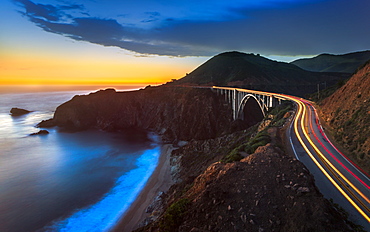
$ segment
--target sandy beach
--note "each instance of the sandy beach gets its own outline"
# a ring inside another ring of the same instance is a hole
[[[160,191],[167,191],[172,184],[171,176],[170,171],[170,156],[173,149],[172,145],[167,144],[162,146],[161,153],[157,168],[155,170],[146,185],[137,198],[118,223],[112,231],[115,232],[129,232],[137,228],[138,223],[145,219],[148,215],[145,211],[147,207],[151,204]]]

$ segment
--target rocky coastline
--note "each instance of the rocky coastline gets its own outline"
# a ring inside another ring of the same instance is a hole
[[[150,198],[155,201],[143,203],[146,213],[134,213],[135,222],[142,221],[129,228],[138,228],[134,231],[291,231],[351,231],[355,226],[346,220],[346,216],[325,199],[315,186],[314,178],[305,167],[284,149],[284,129],[294,113],[292,105],[284,105],[269,113],[262,123],[253,126],[241,121],[233,121],[230,107],[222,97],[205,88],[162,87],[151,87],[137,91],[122,93],[110,89],[83,96],[77,96],[57,108],[53,119],[39,123],[39,127],[57,126],[66,130],[81,130],[93,128],[109,131],[118,131],[130,128],[138,128],[159,134],[165,143],[170,143],[178,147],[170,154],[167,176],[155,183],[159,184],[165,180],[173,183],[169,189],[156,197],[152,194]],[[127,222],[124,218],[114,231],[121,231]]]

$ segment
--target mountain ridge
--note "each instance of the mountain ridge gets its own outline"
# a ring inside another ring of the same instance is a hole
[[[337,55],[325,53],[316,56],[312,58],[306,58],[300,59],[290,62],[290,63],[295,65],[301,68],[309,71],[320,72],[338,72],[351,73],[351,74],[355,72],[359,66],[363,65],[366,61],[370,59],[370,50],[365,50],[367,51],[362,51],[343,54]]]
[[[301,96],[315,91],[319,82],[327,82],[328,86],[334,84],[340,80],[348,78],[349,74],[335,73],[327,73],[309,72],[289,63],[274,61],[259,55],[238,52],[234,51],[219,54],[213,57],[182,78],[172,83],[174,85],[193,85],[210,86],[215,85],[224,86],[228,86],[283,93]]]

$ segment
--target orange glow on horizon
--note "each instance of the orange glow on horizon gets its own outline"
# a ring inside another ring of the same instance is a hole
[[[0,54],[0,85],[97,85],[101,86],[112,85],[152,85],[165,83],[174,78],[178,79],[184,76],[194,66],[175,59],[164,57],[143,57],[123,56],[113,57],[96,55],[87,57],[86,55],[71,57],[59,56],[46,53],[22,52],[18,52],[14,51],[10,52],[2,51]]]

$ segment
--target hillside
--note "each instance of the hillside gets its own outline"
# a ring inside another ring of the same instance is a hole
[[[269,125],[267,119],[263,124],[268,126],[256,133],[257,127],[208,140],[193,140],[184,146],[172,152],[171,161],[173,176],[176,182],[167,192],[160,197],[155,207],[151,207],[146,211],[148,217],[135,232],[172,231],[184,232],[233,231],[353,231],[345,217],[319,192],[315,185],[313,177],[301,162],[290,156],[280,149],[281,145],[280,135],[284,132],[272,122],[274,121],[289,118],[292,113],[284,114],[280,112],[273,116],[273,120]],[[238,152],[244,155],[234,159],[225,159],[225,157],[235,156]],[[255,148],[250,151],[250,145]]]
[[[336,72],[351,73],[351,74],[355,72],[359,66],[363,65],[366,61],[370,59],[370,51],[364,51],[360,52],[357,52],[340,55],[325,54],[321,54],[315,57],[311,58],[299,59],[292,62],[291,63],[301,68],[309,71],[320,72]]]
[[[370,61],[369,61],[353,75],[345,85],[340,88],[329,97],[324,100],[321,105],[325,121],[334,129],[333,132],[335,139],[341,143],[347,150],[351,159],[353,160],[368,173],[370,172]]]
[[[204,63],[186,76],[171,84],[205,85],[234,86],[252,89],[286,93],[295,95],[304,96],[305,94],[314,92],[318,83],[326,81],[328,86],[335,84],[339,80],[346,78],[348,75],[333,73],[322,73],[310,72],[288,63],[273,61],[258,55],[235,52],[226,52],[215,56]]]

